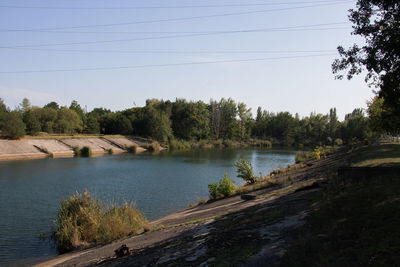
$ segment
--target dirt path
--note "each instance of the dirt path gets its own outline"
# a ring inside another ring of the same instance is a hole
[[[152,222],[153,231],[126,239],[104,246],[62,255],[50,261],[43,263],[37,266],[88,266],[92,265],[109,266],[140,266],[173,265],[210,266],[217,264],[229,265],[262,266],[270,265],[279,261],[284,254],[291,241],[291,233],[304,224],[307,215],[314,195],[320,191],[329,180],[327,180],[328,173],[337,172],[338,167],[347,164],[347,154],[343,153],[329,156],[325,159],[304,164],[294,168],[290,168],[280,174],[277,178],[283,184],[272,188],[258,190],[250,193],[254,196],[253,200],[243,200],[240,195],[186,209]],[[129,248],[130,255],[116,259],[114,251],[123,244]]]

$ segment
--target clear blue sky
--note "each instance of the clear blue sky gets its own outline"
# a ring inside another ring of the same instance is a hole
[[[87,105],[88,110],[98,107],[120,110],[136,105],[143,106],[146,99],[153,98],[173,100],[177,98],[208,101],[212,99],[229,98],[243,102],[252,108],[254,114],[258,106],[273,112],[287,111],[305,116],[312,112],[327,113],[332,106],[337,108],[340,119],[357,107],[366,108],[365,102],[373,96],[372,91],[365,83],[362,75],[350,81],[335,81],[330,65],[337,56],[336,48],[340,43],[346,47],[359,40],[351,34],[351,24],[332,24],[348,22],[348,9],[355,7],[355,1],[340,2],[309,0],[256,0],[252,1],[236,0],[211,1],[207,0],[134,1],[122,0],[105,1],[101,0],[58,0],[0,0],[0,97],[12,108],[19,104],[23,97],[28,97],[32,104],[41,106],[51,101],[56,101],[62,105],[69,105],[72,100],[76,100],[83,106]],[[54,72],[46,71],[123,67],[128,66],[136,68]],[[257,61],[236,62],[249,59],[264,59]],[[216,61],[231,61],[211,64],[202,64]],[[23,73],[23,71],[42,71],[46,72]],[[147,7],[139,10],[133,7]],[[132,54],[125,51],[137,51]]]

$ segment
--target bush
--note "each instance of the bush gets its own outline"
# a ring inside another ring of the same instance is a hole
[[[225,173],[223,178],[219,180],[219,184],[217,183],[216,182],[208,185],[209,193],[211,199],[216,199],[223,196],[223,197],[227,197],[232,195],[235,193],[236,187],[235,182],[230,179],[232,178],[229,178],[227,173]]]
[[[217,198],[219,194],[218,193],[218,183],[216,182],[214,183],[212,183],[208,185],[209,194],[211,199],[215,199]]]
[[[336,140],[335,138],[334,144],[337,146],[342,146],[343,144],[343,140],[339,138],[337,138]]]
[[[91,197],[90,193],[85,191],[83,195],[77,192],[68,199],[64,199],[61,203],[58,213],[56,224],[55,236],[57,241],[57,245],[60,252],[64,252],[79,248],[102,244],[130,235],[140,233],[144,228],[148,229],[146,217],[132,204],[125,203],[121,207],[117,205],[112,205],[106,208],[101,201]]]
[[[236,187],[235,182],[230,179],[232,178],[229,178],[227,173],[225,173],[223,178],[219,180],[218,192],[224,196],[225,197],[227,197],[231,195],[235,192]]]
[[[80,156],[85,157],[90,157],[92,156],[92,152],[90,148],[91,147],[85,146],[81,148],[80,151]]]
[[[152,143],[147,146],[147,147],[150,151],[154,151],[155,152],[160,150],[160,145],[157,141],[153,141]]]
[[[256,182],[257,178],[254,174],[253,168],[251,162],[246,162],[245,160],[241,159],[235,163],[236,170],[237,168],[238,176],[236,177],[239,177],[245,180],[246,183],[251,184]]]
[[[111,148],[107,150],[107,153],[110,155],[114,154],[113,148],[112,150]]]
[[[297,151],[299,152],[296,152],[295,160],[296,164],[299,163],[303,162],[308,160],[310,155],[306,152],[302,151]]]
[[[80,148],[78,146],[75,146],[73,147],[74,155],[75,156],[77,157],[80,156]]]
[[[187,150],[191,149],[191,144],[189,142],[182,140],[171,139],[169,142],[169,148],[172,150]]]
[[[133,145],[128,147],[127,146],[127,151],[131,153],[135,154],[137,150],[137,146]]]

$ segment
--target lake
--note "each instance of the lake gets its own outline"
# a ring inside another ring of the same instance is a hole
[[[153,220],[187,207],[192,203],[197,203],[199,198],[208,199],[208,184],[218,181],[226,173],[241,186],[242,180],[236,177],[236,171],[233,165],[240,158],[251,161],[257,175],[261,171],[264,175],[274,169],[294,163],[295,151],[275,149],[207,149],[201,150],[170,152],[166,151],[156,154],[144,153],[136,155],[127,154],[88,158],[47,159],[26,161],[0,162],[0,266],[19,266],[30,265],[54,257],[58,253],[52,242],[43,236],[50,236],[60,201],[72,195],[75,191],[82,192],[86,189],[105,202],[114,202],[121,203],[125,200],[129,202],[133,201],[149,220]]]

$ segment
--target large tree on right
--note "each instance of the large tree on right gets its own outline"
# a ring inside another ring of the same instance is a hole
[[[384,99],[383,103],[386,111],[391,114],[390,118],[394,123],[390,123],[394,128],[385,130],[398,133],[400,129],[400,13],[399,8],[400,4],[400,0],[357,0],[357,9],[350,9],[349,19],[353,24],[354,31],[351,34],[360,36],[365,39],[365,44],[361,47],[355,44],[351,47],[346,49],[341,46],[338,47],[340,58],[335,60],[332,65],[333,74],[336,74],[336,78],[341,79],[346,75],[348,80],[366,70],[367,74],[365,78],[366,82],[378,89],[376,91],[380,98]]]

